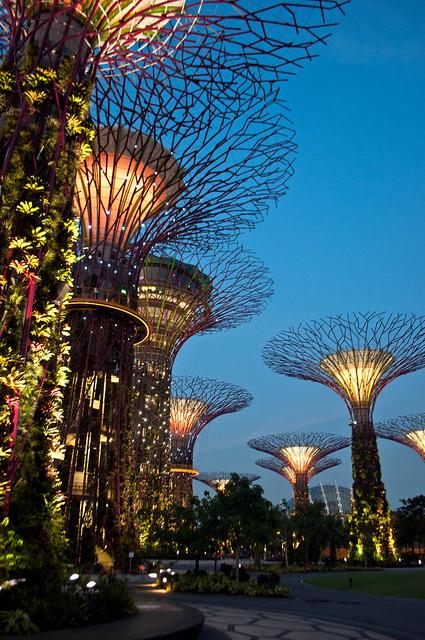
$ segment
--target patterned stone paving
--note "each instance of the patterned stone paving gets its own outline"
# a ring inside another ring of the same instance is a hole
[[[197,604],[196,608],[205,613],[207,625],[227,634],[230,640],[270,640],[275,639],[300,640],[392,640],[389,636],[370,631],[341,624],[336,624],[313,618],[267,612],[259,610],[244,610]]]

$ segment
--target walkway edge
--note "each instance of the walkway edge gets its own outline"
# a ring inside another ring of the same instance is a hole
[[[32,640],[80,640],[196,640],[203,626],[206,616],[196,608],[183,604],[177,604],[173,603],[172,607],[162,610],[161,608],[144,611],[138,615],[99,625],[94,625],[69,629],[60,629],[28,635],[1,636],[10,640],[21,640],[25,638]]]

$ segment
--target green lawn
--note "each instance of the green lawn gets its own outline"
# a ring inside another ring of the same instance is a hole
[[[345,574],[337,574],[308,578],[304,581],[309,584],[359,593],[366,593],[385,596],[393,596],[411,598],[420,598],[425,599],[425,569],[418,569],[416,570],[374,571],[366,572],[353,572]],[[350,577],[352,580],[352,588],[349,583]]]

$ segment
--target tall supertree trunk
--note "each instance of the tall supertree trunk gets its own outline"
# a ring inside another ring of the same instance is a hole
[[[129,450],[133,460],[126,471],[128,475],[125,491],[132,494],[131,505],[133,512],[125,515],[127,521],[147,520],[136,535],[139,539],[141,530],[149,527],[149,523],[161,516],[170,504],[170,433],[169,429],[171,376],[172,363],[168,352],[151,345],[135,347],[135,362],[133,378],[133,391],[131,408],[133,451]]]
[[[394,557],[395,550],[390,517],[390,511],[381,474],[381,468],[376,436],[368,409],[359,408],[354,410],[354,420],[352,424],[352,452],[353,492],[351,526],[351,556],[355,559],[364,559],[365,563],[376,560],[381,560]]]
[[[125,444],[128,426],[127,415],[131,374],[131,349],[127,348],[132,338],[132,328],[126,317],[121,318],[103,309],[95,311],[88,309],[72,314],[72,332],[73,346],[71,362],[72,380],[65,396],[66,430],[62,436],[65,446],[65,457],[61,470],[63,489],[67,496],[66,517],[67,534],[71,541],[74,556],[77,561],[94,561],[95,546],[106,548],[111,555],[117,556],[117,543],[121,526],[122,449]]]
[[[294,507],[296,511],[304,506],[309,504],[308,478],[307,473],[297,473],[293,487],[294,495]]]

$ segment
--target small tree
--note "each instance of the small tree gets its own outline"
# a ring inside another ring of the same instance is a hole
[[[218,522],[217,528],[221,528],[229,547],[235,555],[236,569],[236,581],[239,581],[239,563],[242,548],[257,555],[261,552],[264,545],[270,543],[274,538],[279,527],[279,510],[263,497],[263,489],[257,485],[252,485],[248,479],[240,478],[237,474],[233,474],[223,491],[219,492],[211,501],[211,506]]]
[[[211,520],[210,509],[210,499],[206,498],[200,499],[196,497],[192,497],[187,507],[177,505],[173,506],[170,512],[172,535],[174,544],[177,549],[182,547],[189,549],[191,554],[195,556],[195,571],[199,572],[199,561],[201,556],[210,550],[209,524]]]
[[[425,495],[419,495],[412,498],[404,499],[400,500],[402,506],[397,509],[393,515],[396,538],[399,546],[410,547],[413,554],[415,551],[415,542],[425,543]]]
[[[320,502],[308,503],[302,504],[292,516],[292,523],[294,532],[293,536],[300,550],[302,561],[305,567],[309,567],[313,559],[319,559],[321,549],[325,546],[327,541],[326,526],[326,516],[324,510],[324,505]]]
[[[349,531],[347,523],[341,518],[335,515],[327,515],[324,522],[325,534],[330,553],[330,560],[331,564],[335,565],[337,561],[337,549],[343,547],[348,548],[349,542]]]

